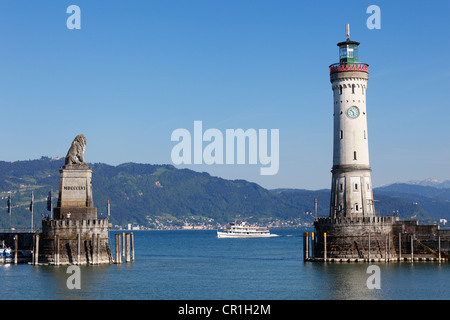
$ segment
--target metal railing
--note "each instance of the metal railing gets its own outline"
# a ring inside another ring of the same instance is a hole
[[[338,72],[356,72],[354,71],[361,72],[367,72],[368,74],[368,69],[369,65],[365,63],[357,62],[348,62],[346,63],[339,63],[333,64],[329,66],[330,70],[330,74],[332,74]]]
[[[0,233],[35,233],[39,231],[40,231],[40,227],[39,229],[33,229],[33,231],[32,232],[30,228],[23,227],[25,228],[0,228]]]

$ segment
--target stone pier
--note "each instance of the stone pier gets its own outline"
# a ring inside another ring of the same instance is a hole
[[[97,209],[94,205],[92,190],[92,171],[84,160],[83,156],[86,144],[86,138],[82,135],[78,135],[74,140],[67,154],[65,164],[60,170],[60,185],[57,205],[54,209],[54,219],[42,220],[42,232],[35,247],[39,248],[36,264],[59,265],[77,264],[78,265],[115,263],[109,246],[109,235],[110,225],[108,219],[97,219]]]
[[[318,218],[315,222],[315,233],[307,240],[308,246],[304,251],[304,261],[337,262],[382,262],[405,261],[447,261],[450,257],[450,230],[442,230],[436,225],[421,225],[416,221],[401,221],[396,217],[372,217],[368,218]]]

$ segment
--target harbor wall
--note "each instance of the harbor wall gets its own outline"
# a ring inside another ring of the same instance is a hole
[[[77,220],[71,220],[55,220],[43,221],[42,226],[42,233],[39,242],[39,264],[62,265],[76,264],[80,265],[91,264],[106,264],[114,262],[108,241],[109,237],[109,223],[107,219]]]
[[[424,261],[444,261],[450,259],[450,230],[442,230],[436,225],[421,225],[416,221],[401,221],[396,217],[368,217],[364,218],[317,218],[314,224],[316,232],[306,239],[308,248],[304,256],[304,260],[321,261],[364,261],[368,262],[377,261],[409,261],[413,260]]]

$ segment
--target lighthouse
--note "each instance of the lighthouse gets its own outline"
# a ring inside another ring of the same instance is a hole
[[[440,240],[444,233],[435,226],[419,225],[418,221],[401,221],[398,216],[386,215],[375,215],[370,166],[367,123],[366,92],[368,80],[368,64],[359,62],[358,51],[359,43],[350,39],[349,25],[346,25],[346,40],[337,44],[339,48],[339,62],[329,66],[333,97],[333,117],[334,121],[333,140],[333,158],[330,209],[329,217],[316,217],[314,223],[315,232],[311,234],[310,243],[308,233],[304,233],[304,260],[309,261],[336,262],[371,262],[403,261],[416,259],[424,261],[440,261],[441,255]],[[427,246],[420,242],[426,240]],[[445,233],[450,239],[450,233]],[[406,250],[409,256],[405,258]],[[415,241],[420,244],[415,246]],[[311,250],[308,249],[311,242]]]
[[[358,61],[358,52],[359,42],[350,40],[350,34],[349,25],[346,25],[346,40],[337,44],[339,48],[339,62],[330,66],[330,78],[333,94],[333,117],[334,121],[333,142],[333,158],[330,209],[330,218],[346,218],[373,217],[375,213],[372,188],[367,125],[366,93],[368,78],[368,64]]]

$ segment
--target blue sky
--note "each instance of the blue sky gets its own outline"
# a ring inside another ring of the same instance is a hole
[[[0,104],[1,120],[0,160],[9,161],[35,159],[43,156],[65,156],[72,140],[78,133],[84,133],[88,141],[85,157],[88,162],[102,162],[114,165],[126,162],[171,164],[171,150],[177,144],[169,139],[174,129],[183,128],[193,131],[194,120],[202,120],[204,128],[229,129],[280,129],[280,163],[278,175],[260,176],[260,165],[191,165],[186,167],[229,179],[247,179],[268,188],[330,188],[332,160],[332,96],[328,66],[339,61],[337,42],[345,40],[345,24],[350,23],[352,40],[360,41],[359,60],[370,64],[367,97],[369,147],[374,186],[396,182],[427,178],[450,179],[450,103],[448,97],[450,81],[450,18],[450,1],[346,1],[344,5],[337,1],[236,0],[142,1],[64,0],[42,1],[0,0]],[[377,4],[381,10],[381,30],[369,30],[366,25],[368,5]],[[81,8],[81,30],[68,30],[66,8],[73,4]]]

